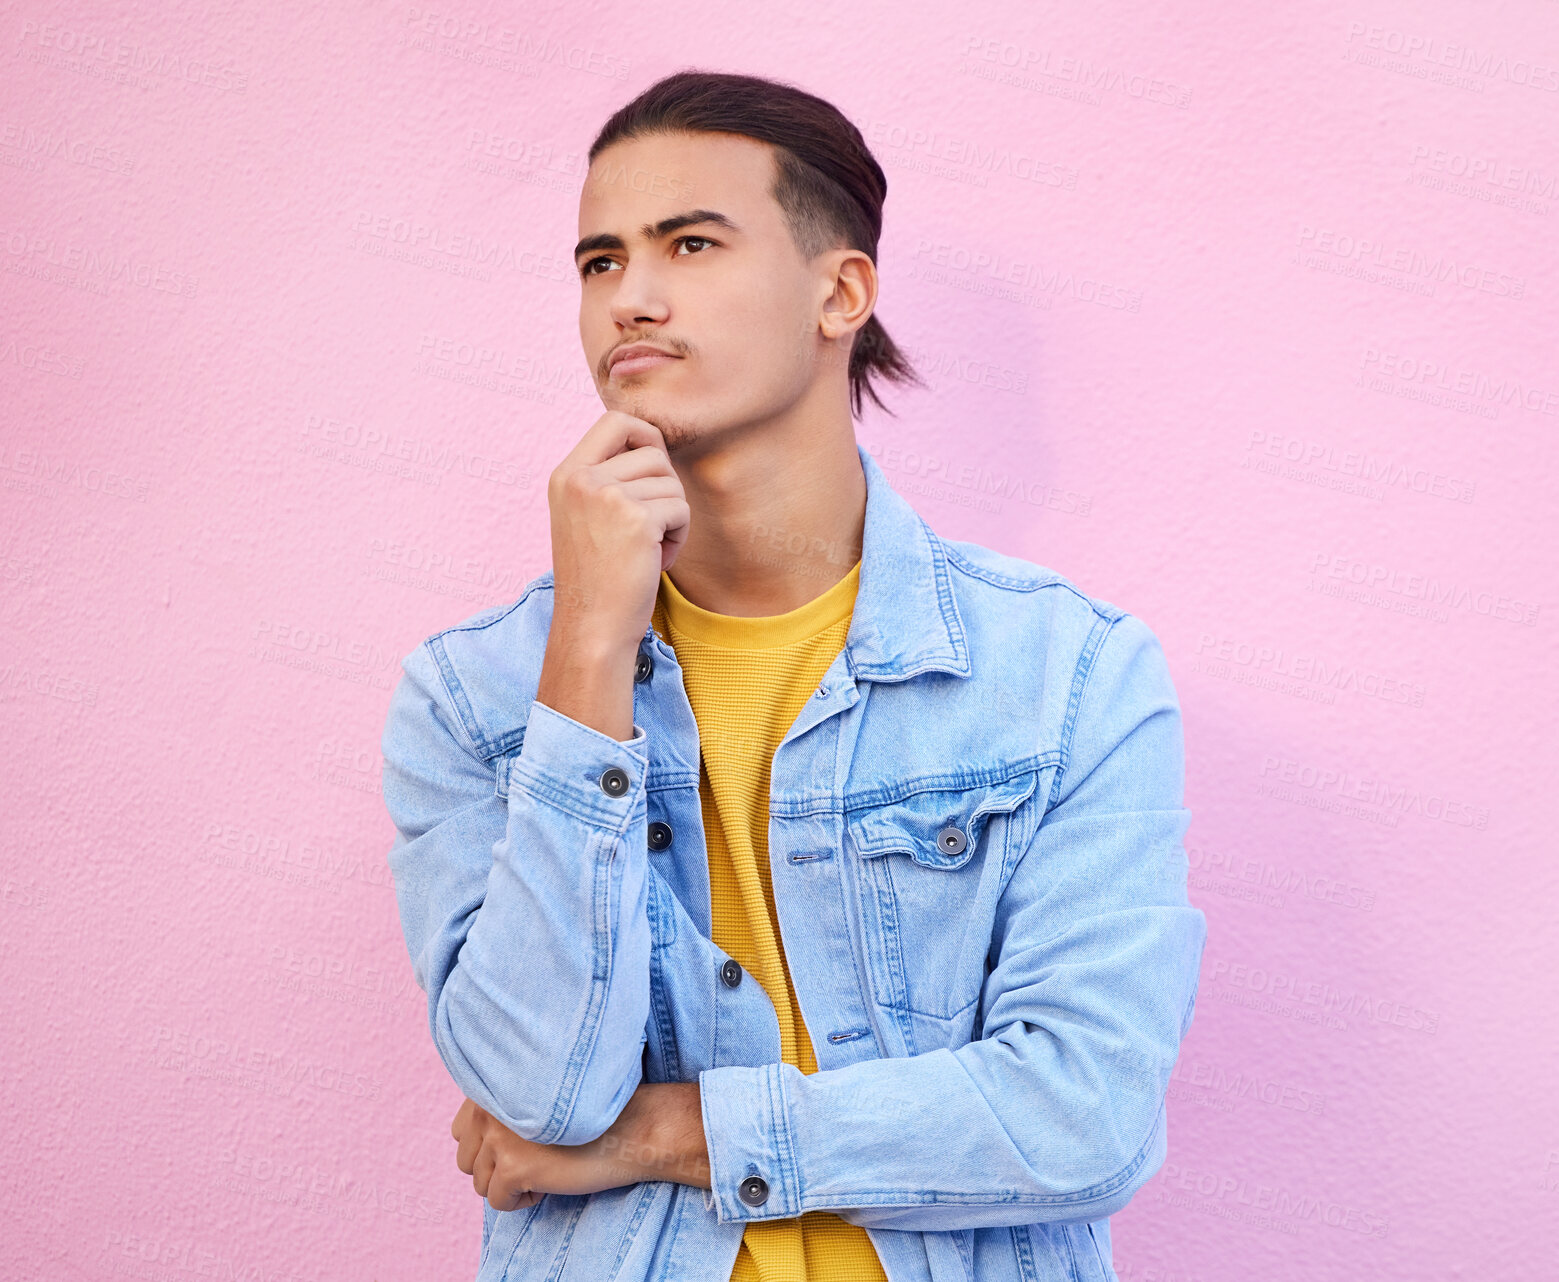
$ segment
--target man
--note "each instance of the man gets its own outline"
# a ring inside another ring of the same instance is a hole
[[[552,566],[515,600],[435,634],[406,657],[384,730],[385,800],[399,833],[389,854],[406,939],[440,1056],[467,1097],[452,1126],[459,1166],[485,1201],[480,1279],[1112,1279],[1109,1220],[1164,1161],[1166,1084],[1192,1012],[1206,919],[1186,902],[1180,713],[1160,644],[1144,623],[1036,564],[935,535],[854,441],[853,420],[874,379],[914,376],[874,314],[884,177],[857,130],[823,99],[758,78],[685,71],[657,83],[610,119],[593,147],[579,214],[580,335],[606,409],[549,478]]]

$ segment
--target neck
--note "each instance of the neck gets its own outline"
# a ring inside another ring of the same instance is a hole
[[[841,580],[860,559],[866,501],[866,484],[849,417],[841,425],[816,426],[773,424],[742,432],[710,452],[672,455],[690,508],[689,535],[668,574],[678,590],[694,604],[717,613],[746,617],[785,613],[807,603]]]

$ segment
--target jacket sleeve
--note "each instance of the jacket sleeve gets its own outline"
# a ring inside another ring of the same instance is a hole
[[[628,742],[618,741],[537,701],[533,702],[520,752],[508,764],[508,796],[497,795],[495,766],[481,759],[469,737],[427,642],[404,659],[382,737],[384,801],[398,832],[388,855],[403,931],[418,984],[427,994],[432,1037],[444,1064],[465,1094],[520,1137],[543,1143],[582,1144],[608,1129],[639,1084],[649,1005],[649,929],[646,912],[646,739],[640,726]]]
[[[1179,707],[1159,642],[1136,617],[1121,613],[1079,666],[1062,739],[1064,753],[1044,815],[1015,864],[999,904],[981,1037],[958,1048],[869,1061],[806,1075],[786,1063],[707,1069],[699,1075],[712,1185],[704,1200],[720,1221],[782,1218],[825,1209],[860,1227],[936,1231],[1054,1221],[1093,1221],[1121,1210],[1166,1158],[1165,1095],[1169,1076],[1192,1015],[1207,922],[1185,897],[1184,751]],[[767,1182],[768,1194],[756,1207],[743,1202],[738,1189],[753,1174]]]

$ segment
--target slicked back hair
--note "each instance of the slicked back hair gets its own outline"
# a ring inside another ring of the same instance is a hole
[[[683,70],[659,80],[611,115],[590,147],[588,162],[614,143],[652,134],[680,132],[722,132],[746,136],[772,145],[776,151],[776,178],[771,192],[781,208],[798,249],[807,260],[828,249],[842,246],[862,251],[875,263],[888,180],[857,128],[832,103],[787,83],[744,74]],[[859,418],[866,395],[886,411],[872,381],[877,377],[900,383],[925,384],[874,313],[855,334],[848,367],[852,416]]]

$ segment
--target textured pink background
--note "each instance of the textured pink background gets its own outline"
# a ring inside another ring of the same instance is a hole
[[[1173,1086],[1171,1162],[1114,1223],[1123,1282],[1550,1277],[1559,1183],[1552,805],[1556,583],[1551,512],[1559,409],[1559,8],[1554,3],[1256,6],[850,5],[540,7],[276,6],[11,6],[0,25],[0,701],[3,719],[3,1276],[467,1279],[477,1259],[481,1202],[455,1166],[448,1126],[460,1099],[431,1046],[387,881],[378,740],[398,658],[430,632],[514,595],[549,563],[545,476],[600,411],[579,349],[572,247],[584,150],[608,113],[659,76],[687,64],[789,77],[837,102],[862,128],[891,178],[879,309],[935,388],[861,424],[860,437],[936,529],[1044,563],[1146,620],[1164,640],[1185,711],[1194,899],[1211,918],[1199,1011]]]

